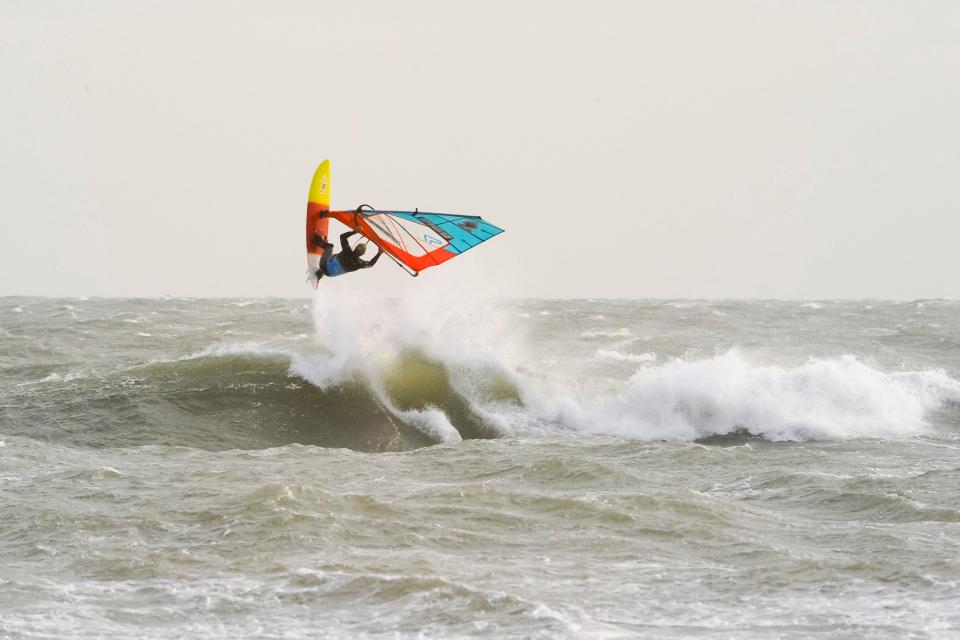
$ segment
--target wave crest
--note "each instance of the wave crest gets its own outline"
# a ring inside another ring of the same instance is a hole
[[[745,432],[775,441],[909,436],[925,432],[929,428],[924,416],[948,402],[960,402],[960,384],[942,371],[882,372],[849,355],[834,359],[813,359],[798,367],[752,365],[734,349],[712,358],[694,361],[676,360],[657,367],[643,367],[630,378],[622,397],[584,404],[541,402],[545,415],[580,431],[646,440],[694,440],[717,435]]]

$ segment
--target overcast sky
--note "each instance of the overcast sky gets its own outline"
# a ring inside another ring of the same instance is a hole
[[[63,295],[305,296],[304,212],[307,189],[317,163],[331,158],[333,208],[346,209],[365,202],[378,207],[478,214],[506,229],[505,234],[413,280],[392,263],[322,284],[385,294],[426,287],[534,297],[959,297],[960,288],[960,2],[594,1],[586,2],[316,2],[1,1],[0,6],[0,128],[0,294]]]

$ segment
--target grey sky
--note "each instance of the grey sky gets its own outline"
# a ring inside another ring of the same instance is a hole
[[[333,207],[350,208],[358,204],[480,214],[508,233],[414,280],[390,263],[322,286],[353,287],[379,294],[431,287],[524,296],[887,297],[960,297],[960,170],[960,2],[260,2],[4,2],[0,3],[0,72],[5,88],[0,105],[0,295],[306,295],[303,233],[306,192],[316,163],[331,158]]]

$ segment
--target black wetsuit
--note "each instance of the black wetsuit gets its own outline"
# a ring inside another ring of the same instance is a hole
[[[377,261],[382,253],[382,249],[369,261],[363,259],[357,255],[349,245],[348,238],[358,231],[347,231],[340,235],[341,251],[333,256],[334,245],[328,242],[321,241],[317,243],[325,249],[319,265],[318,275],[325,275],[331,277],[342,275],[361,269],[372,267]]]

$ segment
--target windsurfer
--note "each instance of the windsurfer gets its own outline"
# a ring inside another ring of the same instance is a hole
[[[334,254],[334,244],[324,241],[319,235],[315,239],[315,244],[324,249],[316,274],[317,278],[324,276],[333,277],[374,266],[383,252],[381,248],[371,260],[362,259],[368,245],[366,241],[359,243],[354,247],[350,247],[348,240],[352,235],[359,233],[355,230],[343,232],[340,237],[341,252]]]

